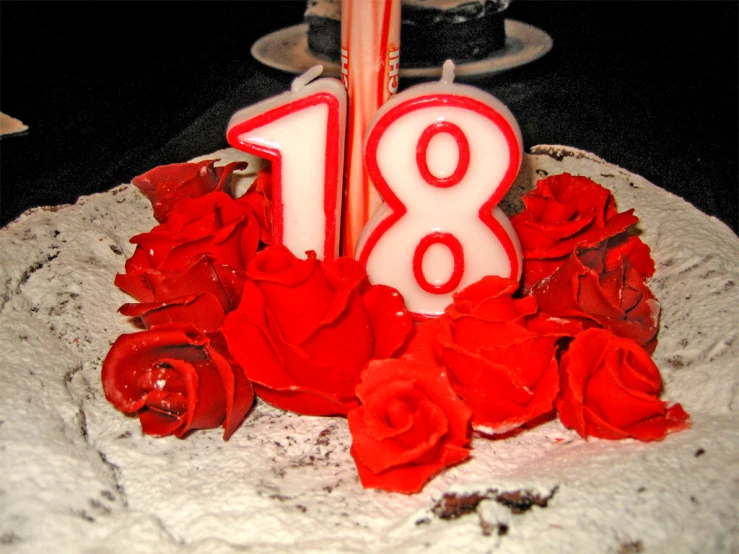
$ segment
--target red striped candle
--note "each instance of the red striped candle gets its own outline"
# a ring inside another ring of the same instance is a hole
[[[370,122],[379,108],[398,89],[400,42],[400,20],[401,0],[342,0],[342,39],[341,44],[342,78],[348,94],[348,113],[344,173],[344,196],[342,220],[342,251],[344,255],[353,255],[356,243],[362,230],[369,218],[381,204],[382,200],[371,182],[364,166],[363,153],[363,139]]]

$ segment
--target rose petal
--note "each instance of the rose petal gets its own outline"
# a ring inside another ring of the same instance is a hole
[[[436,351],[438,347],[438,338],[441,331],[442,325],[447,325],[446,320],[449,316],[441,315],[440,317],[424,320],[416,324],[412,330],[407,342],[398,353],[398,357],[414,362],[421,365],[428,365],[435,366],[439,365],[436,356]]]
[[[226,314],[219,300],[210,294],[202,294],[194,297],[186,297],[159,302],[139,303],[124,304],[119,310],[120,313],[129,317],[140,317],[146,327],[150,329],[154,327],[176,323],[189,323],[202,332],[217,332],[223,323]]]
[[[355,461],[359,477],[363,487],[384,490],[388,492],[394,492],[406,494],[413,494],[421,491],[426,482],[444,469],[460,463],[469,457],[469,450],[449,443],[441,451],[437,460],[432,463],[394,467],[378,474],[373,472],[363,463],[353,447],[350,452]]]
[[[366,308],[373,333],[373,345],[372,358],[379,359],[391,357],[404,345],[414,326],[412,317],[406,308],[403,297],[396,289],[383,285],[371,285],[362,294],[362,300]]]
[[[290,387],[283,389],[262,386],[255,383],[254,386],[258,396],[267,403],[278,408],[303,415],[314,416],[343,416],[360,404],[354,395],[350,396],[333,395],[316,390],[297,387]]]
[[[183,163],[158,166],[144,174],[133,178],[132,183],[143,192],[152,203],[155,219],[160,222],[164,222],[175,205],[181,199],[201,196],[210,192],[216,188],[217,181],[213,166],[216,160],[206,160],[198,163]]]
[[[249,380],[256,384],[265,381],[269,382],[272,386],[287,388],[292,385],[291,379],[282,371],[283,363],[275,343],[271,340],[266,319],[266,304],[259,288],[251,281],[247,281],[244,286],[240,308],[228,314],[222,328],[222,332],[231,354],[242,368]],[[243,306],[250,309],[239,309]]]
[[[479,400],[469,400],[473,411],[472,427],[476,430],[491,434],[506,433],[536,419],[545,414],[552,412],[559,390],[559,374],[558,365],[556,359],[551,359],[538,380],[532,396],[525,405],[521,406],[505,399],[501,400],[501,395],[494,392]]]
[[[514,280],[495,276],[486,276],[476,282],[471,284],[453,295],[454,302],[450,308],[454,308],[467,315],[474,313],[469,308],[475,309],[482,303],[497,303],[489,306],[486,311],[497,315],[499,320],[507,320],[517,314],[512,296],[518,288],[518,282]]]
[[[246,378],[242,368],[232,359],[222,336],[212,337],[214,351],[211,356],[214,365],[220,377],[224,390],[224,397],[226,405],[225,412],[225,419],[223,423],[224,432],[223,439],[227,441],[244,420],[254,401],[254,390],[251,384]]]
[[[603,367],[589,377],[585,389],[585,401],[589,409],[601,419],[618,428],[625,428],[652,417],[665,414],[663,404],[654,393],[652,395],[628,388],[624,384],[620,383],[616,375],[618,368],[612,366],[614,362],[620,361],[621,356],[615,357],[607,355],[602,359]]]
[[[603,282],[596,273],[591,270],[587,270],[584,274],[580,275],[579,282],[579,289],[577,301],[580,311],[592,316],[602,316],[612,318],[622,318],[626,315],[620,308],[620,299],[621,279],[605,279]]]
[[[261,398],[276,407],[309,415],[329,415],[344,414],[357,404],[353,391],[362,367],[356,368],[347,375],[344,367],[323,367],[313,362],[305,351],[287,342],[276,324],[270,324],[266,304],[259,288],[253,281],[246,281],[240,308],[228,315],[222,329],[230,351],[256,389]]]
[[[205,254],[186,265],[181,271],[173,272],[148,272],[145,277],[154,294],[155,299],[160,301],[187,296],[194,296],[205,293],[213,295],[222,306],[226,306],[228,302],[224,291],[210,257]]]
[[[317,269],[317,261],[314,253],[310,253],[306,260],[297,259],[284,245],[269,246],[257,254],[247,270],[247,276],[258,283],[267,305],[271,312],[280,314],[280,327],[288,342],[299,344],[306,340],[318,327],[332,301],[332,290],[327,279],[321,271]]]
[[[501,347],[530,336],[531,332],[522,325],[516,322],[494,321],[485,320],[474,317],[462,317],[455,320],[450,328],[457,346],[479,353],[480,349]]]
[[[609,270],[619,266],[623,265],[623,258],[627,258],[630,265],[636,269],[644,278],[652,277],[655,271],[655,264],[652,258],[650,248],[636,236],[631,235],[621,234],[609,240],[606,255],[606,265]]]
[[[232,162],[224,166],[219,166],[214,168],[217,184],[214,189],[216,191],[223,192],[231,196],[232,196],[232,182],[233,172],[239,170],[243,170],[248,167],[248,163],[244,161]]]
[[[359,375],[364,366],[373,353],[373,328],[365,305],[360,295],[356,293],[348,299],[341,317],[329,323],[323,323],[309,338],[299,345],[304,352],[309,353],[310,360],[317,365],[327,367],[336,367],[355,384],[359,380]]]
[[[680,404],[675,404],[667,408],[666,412],[663,417],[657,417],[646,420],[628,428],[629,435],[641,441],[652,441],[661,440],[669,433],[676,432],[690,428],[690,421],[689,416],[684,410]]]
[[[566,256],[547,259],[523,259],[523,268],[521,280],[521,287],[524,294],[529,294],[533,286],[550,276],[564,263],[567,258]]]
[[[114,284],[122,290],[140,302],[150,302],[154,300],[154,295],[145,276],[145,273],[120,273],[115,276]]]

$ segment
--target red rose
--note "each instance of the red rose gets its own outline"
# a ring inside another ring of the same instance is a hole
[[[370,359],[390,357],[403,343],[412,326],[412,320],[399,293],[390,287],[369,285],[364,267],[352,258],[340,258],[328,263],[320,262],[311,251],[306,260],[298,259],[285,246],[271,246],[257,254],[249,266],[241,303],[238,308],[227,316],[223,329],[230,351],[242,366],[261,398],[277,407],[308,415],[345,414],[358,404],[354,390],[362,370]]]
[[[133,179],[132,183],[144,193],[152,204],[155,219],[161,223],[166,221],[171,210],[182,199],[199,197],[214,191],[219,191],[230,193],[232,173],[236,170],[244,169],[249,165],[245,162],[235,162],[222,167],[214,167],[216,160],[207,160],[195,163],[181,163],[159,166]]]
[[[245,203],[251,206],[259,225],[260,233],[260,240],[265,245],[272,244],[272,172],[271,165],[268,165],[260,171],[252,184],[245,194],[238,198],[239,202]]]
[[[579,321],[586,327],[598,326],[611,330],[615,335],[635,339],[651,353],[656,348],[660,309],[659,304],[644,282],[644,271],[649,269],[643,250],[637,243],[627,241],[610,251],[608,247],[609,241],[605,241],[595,248],[579,248],[549,277],[537,283],[531,290],[531,294],[537,299],[540,309],[554,317]],[[631,261],[632,253],[636,262]]]
[[[654,275],[655,269],[655,263],[651,256],[650,248],[637,237],[623,233],[612,238],[608,239],[605,249],[605,263],[607,268],[611,270],[621,265],[624,258],[628,259],[629,265],[645,278],[650,278]]]
[[[106,398],[118,409],[127,413],[137,413],[144,433],[156,436],[174,435],[180,437],[191,430],[224,426],[224,439],[228,439],[242,422],[253,402],[254,393],[241,368],[233,362],[219,336],[207,337],[189,326],[182,325],[122,335],[116,340],[103,363],[102,382]]]
[[[592,436],[607,439],[619,439],[631,437],[644,441],[663,439],[667,433],[689,428],[689,416],[678,403],[669,407],[659,399],[662,383],[659,371],[647,352],[633,340],[614,336],[611,332],[600,329],[589,329],[578,335],[570,345],[561,362],[562,384],[562,393],[556,404],[563,425],[575,430],[583,437]]]
[[[256,252],[260,238],[259,224],[248,198],[242,197],[236,200],[221,192],[215,192],[199,198],[181,200],[172,210],[166,223],[157,226],[149,232],[134,236],[129,242],[138,245],[134,254],[126,263],[126,274],[137,274],[153,269],[164,271],[181,270],[194,259],[204,254],[211,256],[215,265],[226,265],[234,269],[243,270]]]
[[[202,332],[211,333],[220,330],[227,314],[239,305],[245,277],[245,273],[226,266],[214,266],[210,257],[203,255],[180,271],[164,272],[153,270],[131,275],[119,274],[115,281],[118,286],[142,302],[124,304],[119,311],[126,316],[140,317],[147,328],[170,323],[189,323]]]
[[[524,291],[528,291],[533,284],[553,273],[578,245],[592,246],[620,233],[638,221],[632,210],[617,214],[614,196],[605,188],[587,178],[565,174],[550,176],[537,182],[536,189],[523,197],[525,209],[510,219],[522,244],[524,263],[522,279]]]
[[[460,462],[468,457],[469,427],[470,411],[453,391],[442,368],[414,363],[406,360],[389,359],[371,361],[362,375],[362,381],[357,387],[357,394],[363,405],[348,412],[348,422],[353,441],[351,451],[363,486],[408,494],[418,492],[428,480],[443,469]]]
[[[552,411],[559,388],[559,378],[557,358],[558,340],[569,333],[555,322],[548,324],[537,312],[536,300],[531,297],[516,299],[512,297],[519,284],[515,281],[493,276],[488,276],[454,295],[454,300],[437,324],[439,329],[436,350],[436,359],[448,372],[453,388],[472,410],[472,427],[486,433],[505,433]]]

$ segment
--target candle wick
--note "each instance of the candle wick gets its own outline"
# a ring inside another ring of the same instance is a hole
[[[298,92],[305,86],[316,78],[322,73],[323,69],[323,65],[315,65],[309,69],[304,73],[293,80],[291,87],[291,92]]]
[[[455,75],[455,63],[450,59],[448,59],[444,62],[442,70],[441,83],[446,84],[450,84],[454,81]]]

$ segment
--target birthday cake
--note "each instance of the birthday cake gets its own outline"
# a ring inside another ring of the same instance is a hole
[[[0,336],[2,351],[0,410],[3,468],[0,474],[0,543],[14,551],[213,552],[447,552],[452,549],[468,552],[732,552],[739,548],[736,508],[739,478],[737,459],[737,346],[739,242],[728,227],[643,179],[587,153],[563,146],[534,146],[501,208],[510,214],[521,210],[521,197],[542,178],[566,173],[592,178],[612,192],[620,210],[634,209],[639,218],[639,236],[650,248],[657,268],[649,284],[661,305],[661,326],[653,356],[664,383],[663,399],[680,403],[690,415],[692,427],[655,442],[586,440],[556,418],[495,439],[480,433],[472,438],[472,457],[435,477],[418,494],[406,495],[362,488],[350,450],[352,438],[345,418],[304,416],[276,409],[259,400],[242,423],[194,432],[184,440],[146,436],[138,418],[124,416],[104,396],[100,378],[102,364],[118,336],[142,331],[136,320],[115,313],[132,299],[114,285],[112,277],[136,251],[129,239],[156,226],[149,200],[131,184],[85,198],[74,205],[31,210],[0,232]],[[245,154],[229,149],[204,156],[223,166],[244,159]],[[248,169],[234,173],[234,189],[253,178]]]
[[[453,60],[457,63],[478,61],[505,47],[505,34],[503,13],[511,0],[403,0],[401,7],[401,34],[403,43],[402,56],[408,67],[433,67],[441,65],[449,56],[449,52],[454,52]],[[318,56],[338,63],[341,43],[341,0],[308,0],[304,20],[308,27],[307,33],[309,49]]]

